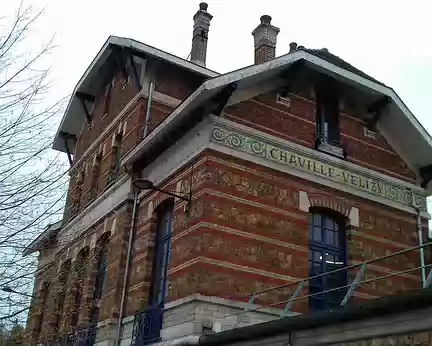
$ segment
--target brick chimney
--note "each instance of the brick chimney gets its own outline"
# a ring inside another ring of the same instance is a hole
[[[272,18],[268,15],[263,15],[260,19],[261,23],[256,27],[252,34],[254,38],[255,54],[255,64],[257,64],[274,59],[276,55],[276,38],[280,30],[280,29],[270,24]]]
[[[210,22],[213,16],[207,12],[208,4],[203,2],[199,4],[199,9],[193,18],[194,22],[192,44],[191,57],[191,61],[202,66],[206,66],[206,56],[208,36]]]

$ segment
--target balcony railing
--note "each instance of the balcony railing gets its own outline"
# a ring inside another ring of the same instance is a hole
[[[79,330],[75,333],[73,342],[72,346],[93,346],[95,342],[96,336],[96,328],[95,326],[91,326],[91,327],[84,329]]]
[[[322,273],[287,284],[272,287],[265,290],[255,292],[249,296],[248,306],[243,311],[226,315],[225,317],[237,316],[237,322],[233,328],[237,327],[241,320],[241,316],[249,312],[254,312],[268,308],[278,308],[280,311],[280,317],[290,316],[294,302],[305,300],[310,300],[315,297],[324,296],[332,292],[343,291],[343,298],[340,302],[339,306],[345,306],[355,294],[355,291],[362,285],[370,284],[382,280],[415,272],[419,283],[419,288],[428,289],[432,287],[432,269],[427,269],[432,267],[432,263],[408,268],[403,270],[396,271],[391,271],[386,274],[367,279],[366,274],[367,269],[379,264],[387,260],[392,259],[426,248],[432,248],[432,241],[424,244],[393,253],[377,258],[363,262],[339,268],[335,270]],[[353,273],[351,283],[313,293],[305,294],[305,290],[311,280],[328,276],[339,272]],[[280,291],[285,292],[288,288],[291,292],[286,299],[276,301],[264,304],[256,304],[260,297],[271,292]],[[424,282],[421,279],[422,275],[419,274],[423,271],[426,273]]]
[[[162,328],[163,316],[163,307],[157,306],[158,307],[148,308],[146,311],[138,313],[135,316],[132,335],[131,345],[134,346],[142,346],[142,345],[158,341],[160,340],[160,332]]]

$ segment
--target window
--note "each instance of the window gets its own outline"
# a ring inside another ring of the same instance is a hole
[[[318,149],[337,156],[344,156],[344,152],[341,146],[340,141],[339,112],[339,97],[336,82],[331,79],[327,79],[318,84],[316,92],[317,135],[317,141],[316,145]]]
[[[40,309],[40,312],[38,317],[37,318],[35,330],[35,340],[39,340],[42,329],[43,321],[44,320],[45,308],[47,304],[47,299],[48,299],[50,283],[45,281],[42,285],[42,287],[40,295],[40,302],[38,305]]]
[[[103,117],[109,116],[108,115],[110,106],[112,87],[112,82],[110,82],[106,88],[104,98],[104,113]]]
[[[156,236],[153,264],[153,275],[150,299],[151,303],[156,304],[164,304],[166,289],[166,279],[171,247],[172,221],[173,201],[170,199],[161,206],[161,209],[158,214],[158,222]]]
[[[309,277],[311,277],[324,273],[333,271],[346,266],[346,245],[344,221],[339,215],[330,211],[317,209],[313,211],[311,215],[309,227]],[[345,269],[335,273],[313,278],[309,280],[309,294],[317,294],[309,298],[310,306],[312,310],[326,309],[332,307],[339,306],[346,293],[346,289],[341,289],[325,293],[319,293],[346,285],[347,279],[347,274]]]
[[[121,164],[121,145],[122,139],[121,135],[117,135],[115,142],[114,148],[115,150],[115,170],[117,176],[119,172]]]
[[[75,287],[74,307],[73,308],[71,320],[71,327],[73,328],[77,326],[78,322],[79,312],[81,305],[83,290],[83,283],[85,276],[85,272],[86,264],[88,256],[88,248],[80,251],[75,267],[76,278]]]
[[[108,249],[108,241],[105,241],[101,247],[99,254],[99,258],[98,262],[96,278],[95,282],[94,295],[94,301],[97,302],[102,298],[102,296],[106,280],[107,269]]]
[[[81,205],[82,189],[85,174],[83,170],[77,173],[77,174],[75,182],[75,187],[72,191],[72,196],[71,211],[70,216],[73,217],[78,213]]]
[[[57,333],[60,329],[60,324],[62,320],[64,309],[64,305],[67,288],[68,275],[70,270],[71,263],[70,259],[62,264],[59,275],[59,291],[57,295],[56,309],[55,330]]]
[[[95,158],[93,164],[91,174],[91,179],[90,190],[88,195],[88,199],[90,200],[94,199],[97,195],[98,191],[98,186],[101,168],[102,155],[98,154]]]
[[[116,180],[120,173],[121,163],[121,152],[122,138],[120,134],[116,136],[112,149],[111,154],[111,163],[110,165],[111,169],[110,173],[108,177],[108,185],[106,186],[109,186]]]
[[[145,332],[144,339],[148,342],[157,340],[160,336],[160,331],[162,327],[164,302],[166,297],[167,287],[167,274],[169,265],[171,248],[172,222],[172,218],[174,203],[173,199],[168,199],[158,208],[157,217],[158,221],[157,226],[152,273],[152,280],[150,290],[150,294],[149,305],[146,313],[148,317],[150,327]]]

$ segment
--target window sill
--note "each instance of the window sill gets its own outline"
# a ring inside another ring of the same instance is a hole
[[[323,142],[319,142],[316,147],[317,149],[318,150],[337,157],[344,159],[346,157],[344,148],[340,146],[338,146]]]

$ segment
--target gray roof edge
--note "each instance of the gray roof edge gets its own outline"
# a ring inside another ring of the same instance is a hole
[[[299,330],[316,327],[320,327],[337,323],[356,321],[368,318],[378,317],[397,313],[423,309],[432,306],[432,291],[428,289],[421,289],[419,290],[378,298],[353,306],[339,307],[335,309],[312,313],[297,315],[241,328],[238,328],[223,332],[202,336],[199,340],[199,344],[208,346],[219,345],[250,340],[255,340]]]

